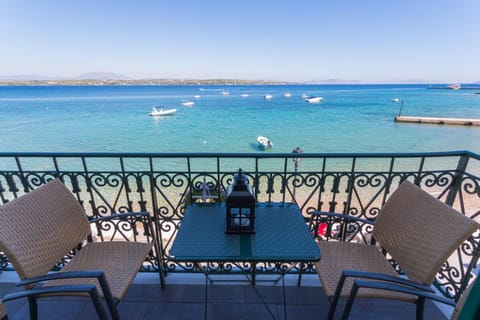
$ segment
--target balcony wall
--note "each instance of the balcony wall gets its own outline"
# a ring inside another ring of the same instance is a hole
[[[226,188],[240,167],[247,175],[259,202],[293,202],[299,206],[312,233],[319,241],[326,240],[324,235],[318,233],[318,225],[323,222],[311,220],[311,213],[316,210],[337,212],[374,220],[385,201],[404,179],[408,179],[467,216],[480,221],[479,203],[480,193],[480,155],[465,151],[436,153],[368,154],[283,154],[263,153],[241,154],[140,154],[124,153],[120,154],[82,153],[0,153],[0,201],[5,203],[26,193],[54,178],[60,177],[75,195],[91,218],[129,211],[150,211],[155,218],[156,230],[163,249],[162,258],[166,266],[166,272],[199,272],[193,264],[175,264],[168,253],[183,217],[185,205],[202,200],[202,190],[207,186],[212,201],[222,201]],[[480,234],[476,234],[474,238],[466,242],[442,267],[437,276],[436,285],[445,295],[455,298],[463,291],[476,267],[479,251]],[[270,273],[277,272],[285,266],[273,263],[236,266],[226,263],[208,265],[210,270],[220,272],[236,272],[239,268],[251,272]],[[118,233],[96,232],[99,240],[119,236],[140,242],[143,238],[142,230],[132,227],[118,230]],[[354,230],[346,230],[337,237],[344,241],[368,241],[371,229],[362,228]],[[314,265],[293,266],[292,272],[314,272]],[[9,268],[8,258],[0,251],[0,270]],[[144,271],[153,271],[158,267],[150,257],[144,266]],[[61,268],[61,261],[56,268]]]

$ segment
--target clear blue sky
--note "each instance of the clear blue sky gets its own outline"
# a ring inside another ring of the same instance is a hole
[[[66,77],[74,77],[87,72],[109,72],[122,74],[135,78],[231,78],[300,81],[334,78],[367,82],[419,79],[442,82],[450,81],[471,82],[480,80],[480,0],[243,0],[239,1],[221,0],[127,0],[0,0],[0,76],[26,74]]]

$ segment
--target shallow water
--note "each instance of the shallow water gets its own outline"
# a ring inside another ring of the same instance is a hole
[[[471,118],[480,118],[480,95],[475,95],[473,90],[429,90],[423,85],[293,85],[289,86],[108,86],[96,87],[88,86],[0,87],[0,151],[87,152],[261,152],[256,145],[256,137],[262,135],[271,139],[274,145],[273,152],[290,152],[298,145],[306,152],[414,152],[468,150],[480,153],[480,127],[449,126],[394,123],[394,117],[399,111],[400,103],[391,102],[394,97],[404,101],[402,115]],[[152,107],[159,105],[179,109],[176,115],[154,118],[147,115]],[[321,96],[325,98],[318,104],[307,103],[301,98],[302,94]],[[184,107],[180,104],[186,100],[196,102],[192,107]],[[231,94],[224,96],[220,94],[224,88]],[[267,93],[274,97],[269,100],[264,99]],[[284,92],[290,92],[292,97],[285,97]],[[246,98],[240,94],[250,94]]]

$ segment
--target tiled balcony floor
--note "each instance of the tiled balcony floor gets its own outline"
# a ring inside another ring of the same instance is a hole
[[[158,275],[140,275],[130,288],[125,298],[119,305],[120,316],[124,319],[205,319],[205,284],[203,275],[168,274],[166,287],[162,292],[158,282]],[[281,282],[277,285],[261,283],[256,287],[272,312],[273,317],[264,305],[254,289],[250,286],[233,282],[227,283],[223,282],[208,285],[207,319],[285,319]],[[315,275],[306,275],[300,288],[296,286],[296,276],[287,276],[285,289],[286,295],[286,319],[325,319],[329,305]],[[40,319],[84,320],[97,319],[93,307],[89,301],[83,298],[65,297],[43,299],[39,304]],[[350,319],[393,319],[406,320],[415,318],[415,308],[413,304],[388,301],[359,299],[354,306]],[[25,299],[6,303],[10,319],[28,319],[28,306]],[[434,303],[428,301],[425,311],[425,320],[448,319]],[[9,271],[0,274],[0,297],[9,292],[17,290],[6,275]],[[340,318],[340,311],[335,318]],[[338,310],[343,309],[343,303]]]

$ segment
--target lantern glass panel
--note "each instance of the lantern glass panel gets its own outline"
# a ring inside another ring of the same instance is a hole
[[[233,225],[241,228],[250,226],[250,218],[251,212],[250,208],[232,208],[231,212],[233,220]]]

